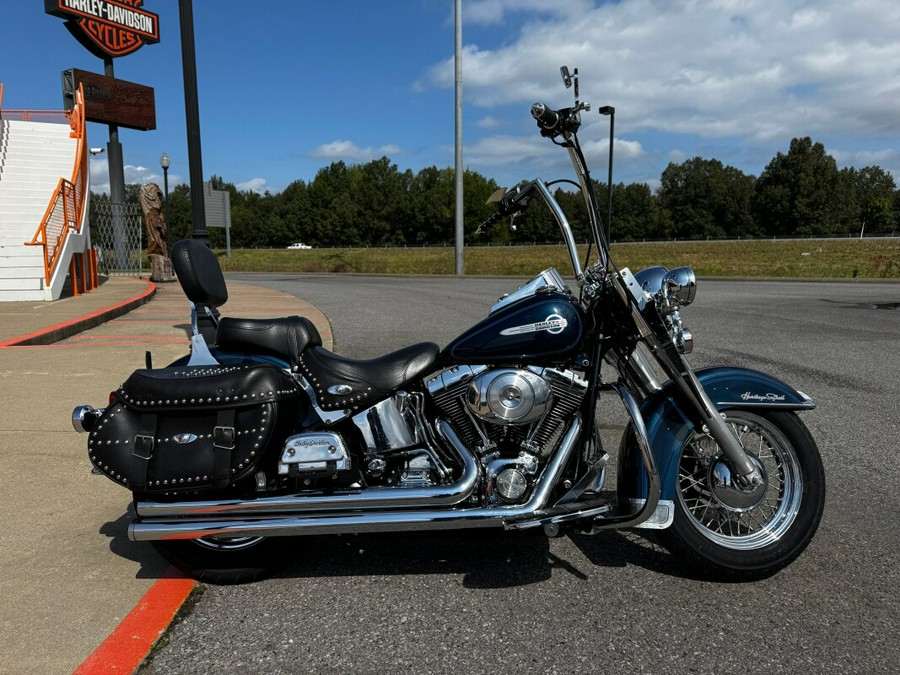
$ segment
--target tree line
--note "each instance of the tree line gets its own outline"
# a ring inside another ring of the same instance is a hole
[[[877,166],[838,169],[834,158],[827,154],[823,145],[807,137],[792,139],[788,152],[775,155],[758,178],[714,159],[695,157],[678,164],[671,162],[663,172],[656,194],[646,183],[616,184],[613,188],[612,240],[736,238],[783,236],[847,236],[862,233],[894,233],[900,220],[900,193],[891,174]],[[214,189],[230,191],[232,216],[231,244],[237,248],[282,247],[298,241],[320,247],[412,245],[419,246],[453,244],[455,221],[455,181],[453,168],[428,167],[417,172],[401,171],[386,156],[364,164],[348,165],[341,161],[322,168],[311,182],[295,181],[278,194],[242,191],[215,175],[210,181]],[[464,230],[466,242],[500,244],[559,240],[557,227],[546,207],[535,200],[527,212],[516,219],[515,230],[497,225],[489,233],[475,236],[475,230],[496,208],[485,202],[499,187],[495,181],[467,169],[464,175]],[[192,215],[189,187],[182,184],[169,193],[166,211],[170,242],[190,236]],[[554,192],[579,241],[589,239],[587,214],[582,196],[565,183]],[[594,182],[595,193],[604,215],[608,197],[606,184]],[[224,230],[210,229],[212,246],[224,247]],[[126,201],[136,202],[140,185],[126,186]],[[92,201],[109,201],[105,195],[92,195]]]

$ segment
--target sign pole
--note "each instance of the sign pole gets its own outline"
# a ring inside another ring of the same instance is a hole
[[[125,196],[124,165],[122,147],[119,141],[119,132],[117,124],[110,123],[108,127],[109,131],[109,140],[107,146],[107,156],[112,216],[113,233],[118,269],[128,269],[128,252],[125,237],[125,229],[123,219]],[[109,56],[104,56],[104,75],[114,79],[114,69],[113,58]]]
[[[197,80],[193,20],[192,0],[179,0],[179,9],[182,55],[184,90],[187,130],[187,140],[189,161],[190,188],[192,207],[193,230],[192,237],[209,246],[208,231],[206,225],[202,162]]]
[[[113,59],[132,53],[144,45],[159,42],[159,24],[157,15],[142,8],[143,0],[44,0],[45,13],[64,19],[66,28],[89,52],[103,60],[105,76],[110,84],[115,84]],[[107,154],[114,243],[116,262],[120,269],[127,269],[129,252],[126,245],[124,219],[125,185],[122,147],[119,141],[119,127],[121,122],[126,128],[130,126],[127,120],[106,118],[109,131]],[[96,96],[94,87],[85,87],[86,100]],[[109,92],[99,92],[105,94],[103,101],[111,98]],[[142,88],[149,91],[152,105],[152,88]],[[153,121],[149,128],[155,128],[155,113]],[[121,113],[121,108],[117,105],[116,113]],[[66,96],[64,75],[64,101]],[[86,114],[88,121],[94,121]]]

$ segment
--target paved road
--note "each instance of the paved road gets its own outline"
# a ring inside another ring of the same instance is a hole
[[[900,301],[900,284],[701,282],[697,300],[684,316],[697,338],[696,366],[724,363],[761,368],[816,397],[820,408],[803,416],[822,448],[828,479],[828,499],[820,531],[804,556],[774,578],[751,584],[719,584],[698,580],[640,534],[615,532],[550,540],[535,535],[479,533],[302,538],[296,542],[296,561],[278,578],[243,587],[211,587],[147,670],[160,673],[327,672],[519,672],[884,673],[900,671],[898,523],[900,508],[897,493],[900,382],[900,311],[876,307]],[[250,275],[235,278],[298,294],[322,309],[332,320],[337,352],[365,358],[423,338],[445,343],[484,314],[495,298],[515,285],[507,280]]]

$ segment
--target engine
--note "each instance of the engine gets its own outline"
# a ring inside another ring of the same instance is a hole
[[[409,488],[449,484],[459,477],[459,457],[435,433],[434,416],[448,420],[465,446],[480,460],[485,476],[480,500],[488,504],[515,504],[527,500],[543,466],[566,430],[565,423],[580,406],[587,391],[587,382],[574,372],[548,368],[490,368],[486,366],[457,366],[444,371],[427,382],[427,390],[401,391],[352,417],[352,428],[331,432],[309,432],[288,438],[279,465],[279,475],[298,480],[303,487],[365,484]]]
[[[526,499],[543,464],[556,446],[565,430],[564,422],[578,409],[587,391],[587,382],[572,371],[535,367],[520,369],[479,366],[457,366],[442,372],[427,383],[429,392],[440,414],[450,421],[465,444],[480,456],[487,474],[486,499],[492,503],[517,503]]]

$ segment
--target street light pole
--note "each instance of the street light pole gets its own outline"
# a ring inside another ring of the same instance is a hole
[[[455,69],[455,225],[454,229],[455,249],[455,274],[459,276],[464,275],[464,172],[462,148],[462,109],[463,105],[462,96],[462,19],[461,0],[456,0],[454,9],[455,25],[455,55],[454,59]]]
[[[164,173],[164,217],[166,222],[167,246],[168,248],[169,230],[170,226],[168,216],[168,170],[171,164],[170,158],[165,151],[160,158],[160,165]]]
[[[614,128],[615,108],[612,106],[603,106],[597,111],[602,115],[610,117],[610,134],[608,159],[608,205],[607,228],[606,236],[608,245],[611,245],[611,228],[613,195],[613,171],[614,139]]]

